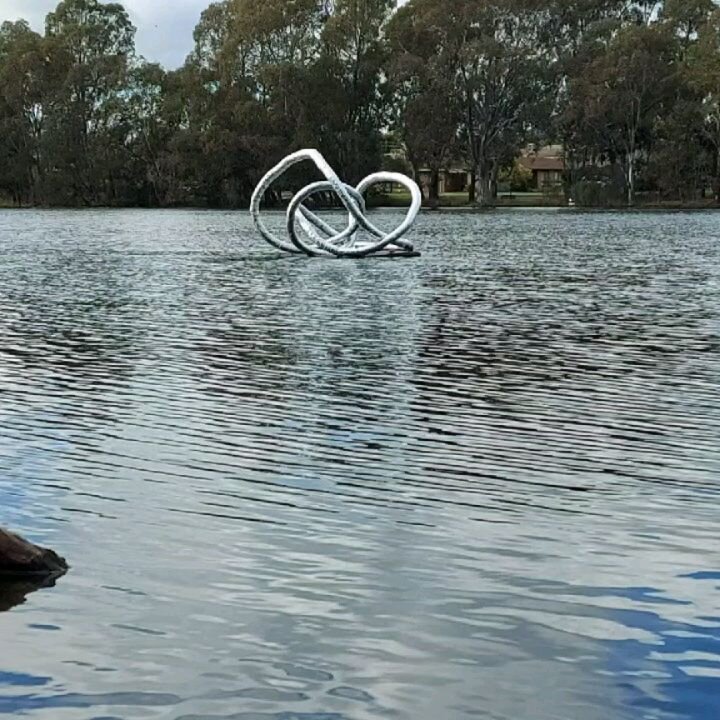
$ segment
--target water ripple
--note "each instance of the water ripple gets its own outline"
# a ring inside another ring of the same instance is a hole
[[[53,590],[18,585],[0,591],[1,628],[0,713],[51,720],[119,717],[236,720],[330,720],[472,718],[547,720],[582,716],[583,720],[703,720],[720,715],[720,558],[716,550],[720,521],[720,227],[714,214],[586,214],[541,211],[426,215],[419,222],[416,241],[424,256],[413,261],[312,261],[274,256],[258,245],[243,214],[212,212],[0,212],[0,521],[68,554],[74,571]]]

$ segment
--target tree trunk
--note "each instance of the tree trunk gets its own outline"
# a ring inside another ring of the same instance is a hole
[[[0,583],[4,578],[11,577],[15,578],[27,576],[46,577],[58,576],[63,574],[69,569],[66,561],[51,550],[36,546],[16,535],[0,528]]]
[[[565,137],[563,146],[564,148],[564,157],[565,167],[562,174],[563,192],[566,203],[571,201],[574,190],[576,170],[576,160],[571,143]]]
[[[720,205],[720,146],[714,155],[713,168],[714,191],[716,204]]]
[[[477,179],[475,184],[476,188],[476,203],[482,207],[491,207],[493,204],[493,182],[492,165],[489,163],[481,163],[477,170]]]
[[[421,184],[421,178],[420,167],[413,159],[410,162],[412,168],[414,181],[419,185]]]
[[[428,206],[433,209],[439,207],[439,195],[440,173],[438,169],[432,169],[431,174],[430,183],[428,189]]]
[[[634,206],[635,202],[635,154],[633,150],[627,154],[626,178],[627,186],[627,203],[629,207]]]
[[[471,205],[475,203],[476,197],[476,191],[477,175],[475,169],[471,173],[471,177],[468,192],[468,201]]]

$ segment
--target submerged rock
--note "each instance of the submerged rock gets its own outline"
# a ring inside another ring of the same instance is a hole
[[[64,574],[68,569],[67,562],[53,551],[33,544],[15,534],[0,528],[0,587],[5,583],[31,577],[35,580],[39,579],[56,578]]]

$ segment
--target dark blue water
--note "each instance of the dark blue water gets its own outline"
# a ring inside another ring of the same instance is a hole
[[[659,720],[720,718],[720,216],[713,214],[590,214],[536,211],[422,216],[413,237],[424,257],[410,261],[281,259],[256,239],[244,215],[233,212],[0,212],[0,522],[66,554],[74,570],[55,587],[28,594],[21,588],[1,591],[0,643],[0,715],[47,720],[146,718],[233,720]]]

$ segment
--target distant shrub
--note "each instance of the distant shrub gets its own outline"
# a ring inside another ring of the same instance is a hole
[[[517,160],[512,167],[506,169],[499,174],[498,181],[498,189],[502,192],[529,192],[536,189],[532,171],[523,165]]]
[[[509,175],[509,185],[511,192],[528,192],[534,189],[534,180],[532,171],[517,161],[516,161]]]
[[[576,205],[587,207],[613,207],[623,204],[623,196],[621,190],[608,180],[597,179],[593,180],[589,179],[583,179],[573,184],[570,189],[570,197]]]

